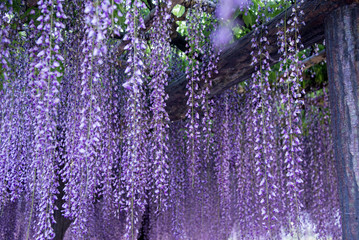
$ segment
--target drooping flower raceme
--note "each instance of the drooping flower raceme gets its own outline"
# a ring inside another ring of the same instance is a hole
[[[126,123],[124,152],[121,161],[123,187],[125,192],[123,203],[126,216],[126,229],[125,233],[126,239],[135,239],[137,235],[139,224],[139,217],[144,212],[146,200],[145,197],[145,188],[147,184],[146,171],[148,166],[147,161],[147,127],[145,107],[145,84],[144,71],[145,67],[143,63],[144,52],[146,48],[145,44],[138,30],[145,29],[144,22],[139,12],[143,6],[141,2],[136,0],[132,2],[129,0],[125,3],[132,8],[128,9],[125,23],[127,24],[125,40],[129,42],[125,49],[129,51],[127,62],[128,65],[124,73],[128,75],[128,80],[122,85],[126,90],[127,98],[125,118]]]
[[[86,224],[87,220],[86,217],[92,210],[92,204],[98,194],[97,186],[102,170],[99,163],[104,163],[101,167],[108,168],[108,164],[113,164],[109,161],[102,162],[104,153],[103,146],[102,137],[104,130],[103,104],[101,98],[106,97],[103,86],[108,79],[102,75],[101,68],[104,64],[103,58],[107,55],[106,37],[111,21],[109,17],[114,9],[109,1],[95,2],[89,1],[85,3],[84,14],[85,33],[84,38],[81,43],[82,49],[82,56],[81,63],[76,71],[77,81],[73,86],[73,90],[76,95],[70,96],[73,100],[72,104],[76,111],[68,113],[68,122],[67,129],[68,139],[65,148],[73,150],[67,154],[66,162],[62,172],[64,180],[67,183],[65,189],[65,215],[75,220],[73,231],[83,238],[86,234],[87,228]]]
[[[167,144],[168,140],[168,125],[169,119],[168,114],[165,109],[166,104],[165,102],[168,97],[164,90],[168,82],[168,76],[167,71],[169,65],[165,62],[170,60],[166,57],[169,57],[171,48],[169,43],[170,33],[170,16],[168,7],[171,7],[167,5],[164,7],[156,6],[156,15],[154,19],[154,28],[151,35],[152,43],[151,62],[152,68],[150,72],[151,82],[150,80],[149,86],[151,90],[150,101],[151,99],[151,105],[150,109],[152,114],[151,125],[152,129],[151,138],[149,146],[150,150],[150,165],[153,172],[151,175],[153,178],[149,186],[152,190],[152,200],[155,204],[156,212],[160,212],[166,209],[167,205],[168,185],[169,170],[168,163],[168,148]]]
[[[57,145],[56,140],[56,126],[57,106],[59,102],[59,79],[62,76],[59,70],[60,66],[60,62],[64,60],[61,54],[59,45],[63,40],[61,31],[66,26],[60,21],[66,17],[63,11],[63,0],[41,1],[37,3],[42,14],[36,20],[36,28],[39,34],[32,49],[33,58],[36,62],[32,63],[32,72],[31,76],[32,80],[33,101],[35,114],[35,124],[34,155],[31,166],[33,179],[31,185],[32,191],[31,210],[29,222],[29,227],[32,215],[36,210],[37,216],[36,238],[41,239],[51,239],[55,236],[51,225],[54,223],[54,202],[57,191],[56,166],[56,149]],[[35,29],[35,24],[31,26]]]
[[[302,13],[299,11],[299,7],[296,3],[291,16],[282,22],[283,29],[279,30],[278,35],[278,42],[280,45],[279,51],[282,55],[282,62],[280,70],[284,72],[283,76],[280,78],[279,83],[282,90],[280,97],[282,127],[281,133],[282,143],[282,152],[285,166],[283,176],[286,180],[286,185],[281,187],[286,189],[286,195],[281,198],[286,199],[284,204],[286,211],[291,212],[292,216],[288,216],[290,221],[294,222],[296,230],[299,231],[299,217],[302,206],[301,200],[302,184],[302,171],[301,167],[302,163],[301,128],[300,130],[301,120],[300,113],[304,101],[299,99],[304,93],[300,85],[302,81],[302,67],[299,60],[298,53],[298,49],[301,48],[300,37],[298,30]]]

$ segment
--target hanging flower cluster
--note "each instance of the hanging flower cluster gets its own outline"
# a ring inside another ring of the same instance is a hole
[[[31,26],[38,33],[35,37],[35,42],[30,55],[33,59],[31,66],[31,82],[34,112],[34,149],[31,166],[31,170],[32,180],[30,184],[31,192],[31,210],[29,224],[30,224],[32,216],[36,211],[36,220],[38,223],[35,230],[36,238],[43,239],[52,239],[55,234],[52,227],[54,221],[54,203],[56,196],[58,183],[56,175],[57,144],[56,139],[57,125],[56,127],[57,106],[60,101],[59,96],[60,85],[59,80],[62,75],[60,71],[60,64],[64,59],[60,51],[60,45],[63,40],[61,31],[66,26],[60,21],[66,17],[63,11],[63,0],[51,1],[45,1],[38,1],[38,6],[41,14]]]
[[[156,6],[156,15],[154,19],[153,30],[151,37],[152,41],[151,64],[153,66],[150,72],[151,82],[150,80],[149,86],[151,89],[151,96],[150,94],[151,105],[150,110],[153,115],[150,124],[153,128],[151,134],[151,138],[149,146],[151,150],[150,157],[150,167],[153,173],[151,175],[153,178],[150,183],[153,192],[151,197],[156,206],[156,212],[166,209],[167,205],[166,201],[168,194],[168,177],[169,173],[168,160],[168,127],[169,119],[168,114],[165,109],[166,104],[165,102],[168,97],[164,90],[168,82],[168,73],[167,75],[168,66],[166,63],[169,59],[170,52],[171,48],[169,43],[170,35],[170,22],[169,5],[165,5],[164,7]]]
[[[274,177],[276,170],[276,164],[275,159],[276,155],[275,148],[276,143],[275,138],[275,130],[274,125],[276,114],[274,110],[275,102],[273,98],[273,94],[269,80],[269,74],[270,68],[269,63],[268,42],[266,37],[268,33],[266,26],[261,25],[255,29],[255,36],[252,40],[252,63],[255,67],[256,72],[252,74],[253,80],[252,88],[253,96],[252,103],[253,131],[252,141],[254,145],[255,173],[258,178],[259,184],[257,181],[258,192],[257,198],[260,199],[258,207],[261,211],[260,216],[257,216],[258,223],[262,226],[267,238],[272,238],[272,234],[278,234],[279,229],[276,227],[277,215],[279,211],[277,205],[278,183]],[[260,13],[257,19],[257,24],[267,20],[264,14]]]
[[[202,12],[200,6],[198,6],[189,13],[188,21],[189,21],[188,35],[187,39],[189,48],[186,54],[189,56],[188,65],[186,68],[186,76],[188,80],[186,88],[187,103],[188,109],[186,114],[187,122],[186,126],[187,134],[187,151],[190,156],[188,164],[189,165],[188,172],[189,176],[192,180],[192,188],[195,184],[199,184],[198,174],[199,168],[199,149],[200,135],[199,128],[200,118],[199,113],[200,107],[199,103],[200,99],[199,86],[201,74],[200,71],[200,64],[198,60],[199,52],[196,50],[200,48],[201,41],[200,20],[200,15]]]
[[[336,185],[337,178],[333,153],[333,144],[330,129],[330,120],[328,104],[329,103],[327,90],[323,88],[323,91],[318,93],[312,97],[305,97],[306,115],[306,121],[307,129],[305,129],[304,137],[307,142],[304,149],[306,162],[305,181],[306,187],[304,191],[306,208],[310,215],[311,219],[315,224],[315,231],[322,240],[330,236],[334,239],[340,239],[341,232],[340,227],[339,208],[337,184]]]
[[[83,8],[85,31],[83,34],[83,39],[80,44],[82,54],[80,59],[75,59],[71,64],[76,64],[75,83],[68,83],[67,89],[71,106],[66,114],[67,121],[64,127],[66,138],[64,147],[66,150],[65,158],[61,176],[66,185],[64,189],[65,194],[64,197],[66,201],[64,205],[65,216],[74,220],[73,227],[73,231],[81,236],[85,235],[88,228],[87,223],[87,217],[93,210],[92,204],[99,195],[109,195],[109,188],[111,177],[108,171],[112,168],[113,162],[113,154],[107,148],[113,144],[108,132],[109,124],[107,120],[108,113],[103,110],[106,106],[111,96],[105,90],[104,86],[109,86],[109,77],[105,75],[101,67],[107,67],[103,59],[107,56],[107,46],[105,40],[108,34],[108,29],[111,25],[110,17],[114,10],[113,4],[109,1],[89,1],[84,4]],[[108,112],[113,109],[107,107]]]
[[[123,155],[121,161],[122,171],[122,182],[125,193],[123,197],[123,203],[126,214],[126,226],[125,237],[128,239],[135,239],[138,231],[140,222],[139,220],[145,209],[146,199],[145,192],[147,184],[147,174],[148,163],[147,158],[148,154],[147,152],[148,142],[146,138],[147,132],[147,119],[145,105],[145,100],[146,96],[145,91],[145,76],[144,71],[145,67],[143,62],[144,58],[144,53],[146,46],[139,31],[145,28],[144,21],[139,12],[143,6],[142,2],[136,0],[132,2],[129,0],[125,3],[129,6],[133,4],[131,9],[127,13],[126,19],[127,29],[127,34],[124,40],[128,40],[129,42],[125,49],[129,51],[129,55],[127,61],[128,65],[124,73],[128,75],[128,80],[122,85],[127,91],[127,98],[125,118],[126,119],[125,140]]]
[[[285,205],[288,211],[293,213],[288,221],[294,222],[295,228],[299,228],[299,213],[302,206],[301,200],[303,177],[302,167],[303,155],[301,143],[301,131],[300,127],[301,123],[301,111],[303,103],[301,99],[304,90],[301,90],[302,74],[303,69],[299,61],[298,50],[301,46],[300,40],[301,38],[298,31],[298,24],[304,24],[300,22],[299,4],[301,3],[296,1],[291,16],[283,22],[281,28],[278,32],[278,42],[280,46],[279,51],[282,55],[282,63],[279,70],[284,72],[279,81],[279,86],[283,89],[280,93],[280,107],[282,112],[280,115],[282,125],[281,138],[282,136],[283,151],[282,156],[285,160],[286,173],[284,177],[288,182],[286,186],[280,186],[287,189],[287,195],[282,197],[286,200]]]

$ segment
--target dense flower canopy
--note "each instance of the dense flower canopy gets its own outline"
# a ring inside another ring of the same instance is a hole
[[[299,29],[302,15],[300,1],[281,1],[273,8],[273,1],[173,1],[182,3],[185,10],[182,16],[174,16],[174,5],[170,1],[110,0],[38,0],[31,6],[32,1],[13,0],[0,2],[0,209],[0,239],[228,239],[232,234],[241,239],[280,239],[284,235],[302,237],[305,223],[309,222],[320,239],[340,239],[339,205],[336,184],[337,179],[333,156],[333,145],[329,128],[328,95],[326,87],[305,92],[303,85],[304,71],[300,58],[303,54]],[[218,74],[217,65],[221,52],[235,36],[234,31],[239,26],[244,31],[255,31],[251,43],[251,65],[255,70],[250,79],[216,95],[211,94],[212,76]],[[276,66],[271,68],[265,23],[274,12],[289,6],[292,2],[295,9],[277,27],[277,42],[282,61]],[[177,80],[180,75],[186,79],[186,111],[182,120],[171,121],[166,105],[168,84]],[[181,33],[186,49],[180,49],[172,39]],[[182,22],[176,31],[174,18]],[[246,24],[239,22],[237,16],[242,16]]]

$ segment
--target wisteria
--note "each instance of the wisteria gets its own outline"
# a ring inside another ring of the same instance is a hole
[[[41,14],[32,25],[38,35],[34,35],[35,39],[35,44],[31,50],[31,55],[33,58],[31,65],[31,82],[34,111],[34,150],[31,165],[31,175],[33,179],[29,186],[32,190],[31,203],[31,210],[29,218],[29,226],[30,226],[32,215],[35,211],[37,212],[36,221],[39,223],[35,230],[36,238],[43,239],[53,238],[55,234],[51,225],[55,222],[54,217],[54,212],[55,208],[54,203],[56,196],[58,183],[56,175],[57,149],[56,134],[57,128],[56,124],[57,106],[60,101],[59,96],[60,85],[58,79],[62,76],[59,71],[60,63],[64,59],[59,51],[60,49],[59,45],[63,40],[61,31],[65,26],[60,20],[66,18],[63,12],[62,0],[57,1],[39,1],[38,3]],[[30,229],[28,227],[26,239]]]
[[[272,238],[272,231],[278,231],[276,221],[278,221],[277,215],[279,211],[276,205],[277,200],[278,188],[275,178],[275,159],[276,155],[275,150],[275,137],[274,120],[275,114],[274,110],[275,102],[273,98],[268,76],[269,76],[269,58],[268,47],[266,36],[268,32],[264,25],[256,29],[256,38],[252,38],[252,63],[255,67],[256,71],[253,75],[253,81],[252,90],[254,96],[252,100],[253,122],[254,120],[253,133],[254,154],[255,164],[255,173],[259,183],[257,197],[260,199],[258,207],[261,209],[261,213],[257,220],[259,224],[263,226],[267,238]],[[263,14],[258,16],[257,20],[257,24],[265,19],[265,15]]]
[[[168,182],[169,173],[168,166],[168,127],[169,119],[168,114],[165,109],[165,102],[168,97],[164,90],[168,82],[168,76],[167,71],[168,67],[165,62],[170,53],[170,46],[169,42],[170,34],[169,24],[170,16],[167,9],[157,7],[157,13],[154,20],[154,29],[151,37],[153,40],[153,49],[151,55],[153,68],[150,73],[152,78],[149,84],[151,91],[151,105],[150,109],[153,115],[151,125],[153,126],[150,146],[149,146],[152,151],[150,158],[150,167],[153,173],[153,179],[150,185],[154,188],[152,197],[156,205],[157,210],[155,212],[161,211],[167,209]]]
[[[301,143],[300,114],[301,105],[304,103],[300,98],[303,90],[299,90],[302,79],[302,67],[300,66],[299,57],[297,53],[300,43],[300,36],[298,32],[299,17],[300,13],[296,1],[296,6],[293,10],[292,16],[288,17],[283,24],[283,29],[278,32],[280,50],[283,54],[283,63],[279,68],[284,71],[284,75],[280,78],[279,83],[284,89],[281,93],[280,102],[283,112],[280,116],[283,127],[281,133],[283,148],[282,154],[286,161],[284,162],[287,172],[284,177],[288,180],[283,187],[287,188],[287,196],[283,196],[285,200],[284,205],[287,209],[293,213],[289,220],[294,222],[294,228],[299,228],[299,214],[302,207],[301,198],[302,186],[301,188],[303,173],[301,168],[302,162],[302,151],[303,147]]]
[[[0,239],[206,239],[282,239],[285,235],[300,239],[304,234],[304,223],[309,222],[317,239],[341,239],[341,223],[333,142],[330,129],[329,97],[326,86],[305,91],[304,81],[305,71],[300,58],[304,55],[299,28],[303,24],[302,0],[294,1],[290,13],[276,25],[276,33],[270,33],[266,24],[276,9],[269,7],[270,0],[257,4],[246,1],[172,1],[183,5],[184,13],[180,16],[174,16],[175,5],[170,1],[112,0],[39,0],[33,2],[9,1],[0,5]],[[213,91],[213,86],[222,84],[214,80],[223,64],[220,60],[224,50],[235,41],[234,30],[239,16],[247,16],[254,8],[248,54],[252,71],[248,80],[228,86],[223,84],[222,91]],[[183,112],[180,118],[174,119],[169,110],[169,93],[178,94],[177,90],[170,89],[182,79],[181,87],[185,94],[183,102],[175,102]],[[269,37],[277,40],[278,65],[273,65]],[[23,21],[22,28],[13,28],[14,21]],[[283,6],[289,6],[289,2],[283,1]],[[207,6],[216,6],[210,12]]]

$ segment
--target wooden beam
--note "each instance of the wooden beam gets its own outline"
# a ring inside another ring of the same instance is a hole
[[[303,69],[305,70],[315,65],[320,63],[326,59],[326,50],[322,50],[317,54],[310,57],[302,61],[302,63],[304,67]]]
[[[27,0],[26,3],[27,7],[30,7],[28,8],[33,7],[37,6],[37,1],[39,0]]]
[[[331,115],[332,132],[334,143],[334,152],[335,160],[338,176],[338,187],[342,226],[342,236],[343,240],[359,240],[359,130],[359,3],[353,3],[353,4],[339,8],[332,12],[328,17],[326,21],[325,32],[325,36],[327,47],[327,67],[329,82],[329,92]]]
[[[218,65],[219,74],[213,77],[213,86],[211,90],[211,96],[218,94],[236,84],[251,78],[251,74],[254,72],[254,68],[250,66],[251,60],[250,51],[251,53],[251,40],[253,36],[253,31],[242,38],[236,41],[225,49],[221,55]],[[302,9],[304,13],[304,18],[305,26],[299,26],[304,47],[308,47],[316,43],[321,43],[324,39],[324,20],[328,13],[331,12],[339,7],[347,4],[347,0],[329,0],[325,1],[319,0],[307,0],[302,3]],[[187,107],[185,94],[187,81],[185,75],[183,75],[169,84],[166,89],[169,96],[167,103],[167,110],[171,120],[175,121],[184,118]],[[290,16],[293,8],[291,6],[287,11],[287,13],[283,12],[266,24],[268,29],[268,34],[267,38],[269,42],[268,50],[271,58],[271,66],[279,61],[277,41],[277,29],[276,25],[286,16]],[[355,0],[349,0],[351,4]]]

